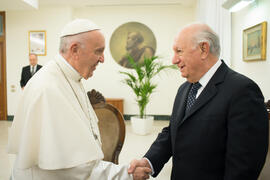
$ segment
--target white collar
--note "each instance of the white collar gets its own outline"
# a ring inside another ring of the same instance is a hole
[[[222,63],[221,60],[218,60],[207,72],[203,75],[199,81],[199,82],[202,86],[203,88],[206,87],[206,86],[219,67]]]
[[[56,60],[64,71],[67,76],[72,79],[76,81],[80,81],[82,78],[82,76],[72,67],[62,55],[58,54],[57,55],[55,59],[56,59]]]

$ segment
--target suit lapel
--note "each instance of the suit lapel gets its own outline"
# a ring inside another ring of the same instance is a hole
[[[187,113],[184,118],[182,122],[183,122],[189,117],[193,114],[213,98],[216,94],[217,93],[217,89],[215,85],[213,84],[208,84],[204,89],[203,91],[198,98],[191,109]]]
[[[27,72],[26,72],[29,78],[29,80],[32,75],[31,74],[31,66],[29,66],[31,65],[27,66]]]
[[[201,108],[209,102],[218,92],[217,86],[218,84],[223,82],[228,69],[227,65],[222,61],[222,63],[215,73],[206,86],[201,93],[196,101],[193,106],[188,113],[184,116],[182,121],[180,121],[180,125],[192,115]],[[182,115],[185,112],[182,110],[186,108],[181,108]],[[187,93],[186,96],[184,97],[187,97]],[[184,107],[186,106],[181,106]]]
[[[36,72],[42,67],[39,65],[37,65],[37,69]]]

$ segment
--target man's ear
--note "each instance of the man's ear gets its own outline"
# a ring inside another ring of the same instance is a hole
[[[77,59],[78,59],[79,49],[79,44],[77,43],[72,43],[70,47],[70,50],[72,58]]]
[[[209,43],[205,42],[201,42],[199,45],[200,51],[201,51],[201,55],[202,59],[204,59],[208,56],[210,48]]]

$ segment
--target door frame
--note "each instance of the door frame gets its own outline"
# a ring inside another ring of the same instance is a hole
[[[3,34],[4,35],[0,36],[0,42],[3,46],[2,57],[0,60],[2,59],[1,66],[1,73],[0,90],[2,95],[0,101],[0,111],[3,111],[3,113],[0,113],[0,120],[7,120],[7,92],[6,69],[6,22],[5,13],[4,11],[0,11],[0,14],[3,18]]]

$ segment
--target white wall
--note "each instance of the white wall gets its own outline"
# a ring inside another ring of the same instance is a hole
[[[7,35],[7,76],[8,110],[8,115],[13,115],[16,111],[18,99],[22,92],[19,85],[21,70],[22,67],[28,64],[28,30],[47,30],[47,56],[39,56],[39,63],[43,65],[55,56],[58,50],[58,36],[63,26],[72,19],[77,18],[87,18],[92,20],[98,24],[103,30],[106,40],[105,59],[105,63],[98,66],[93,77],[83,83],[87,90],[96,89],[103,93],[106,98],[124,98],[124,114],[138,114],[138,109],[135,103],[134,97],[130,89],[120,81],[124,78],[119,74],[119,70],[123,71],[127,70],[118,65],[113,59],[110,53],[109,45],[110,37],[115,29],[124,23],[135,21],[145,24],[152,30],[157,40],[157,44],[156,55],[161,56],[163,61],[167,64],[171,64],[172,50],[172,46],[174,38],[177,32],[182,26],[195,20],[195,8],[188,8],[177,5],[161,5],[159,6],[102,6],[72,9],[68,8],[48,8],[35,11],[7,11],[6,15]],[[158,88],[152,96],[151,100],[147,109],[147,113],[151,114],[166,115],[170,115],[172,108],[174,98],[178,88],[185,80],[181,76],[177,70],[170,73],[164,73],[155,79],[158,84]],[[11,92],[11,85],[16,85],[16,92]]]
[[[49,9],[22,11],[6,11],[6,31],[7,29],[6,43],[7,55],[6,53],[7,69],[7,95],[8,111],[8,115],[12,115],[16,112],[18,100],[22,92],[20,85],[20,80],[22,67],[29,64],[28,55],[29,50],[28,47],[28,30],[46,30],[47,34],[47,56],[38,56],[39,64],[44,65],[48,60],[53,58],[57,52],[59,43],[58,36],[61,29],[72,17],[72,10],[69,8],[47,8]],[[11,85],[15,85],[15,92],[12,92]]]
[[[197,17],[195,18],[201,22],[208,24],[219,36],[221,49],[220,56],[219,58],[224,60],[225,63],[230,66],[231,62],[231,38],[227,38],[231,36],[231,13],[227,10],[222,7],[222,4],[227,0],[197,0]]]
[[[270,13],[269,9],[270,5],[270,0],[257,0],[257,5],[253,4],[238,12],[232,14],[232,68],[237,71],[249,77],[255,81],[260,87],[264,95],[266,100],[270,100],[270,85],[269,81],[270,73],[270,27],[269,29],[270,21]],[[242,36],[243,30],[247,28],[262,22],[264,21],[268,21],[267,34],[267,52],[266,61],[260,61],[246,62],[242,60]]]
[[[115,98],[124,98],[124,114],[135,114],[139,112],[131,89],[120,81],[124,78],[119,73],[119,71],[127,70],[117,64],[112,57],[110,52],[109,45],[110,38],[115,29],[124,23],[132,21],[140,22],[148,26],[153,32],[157,40],[157,45],[156,54],[165,58],[161,59],[167,64],[171,63],[173,41],[176,34],[180,27],[192,21],[195,16],[195,9],[189,9],[174,5],[169,5],[165,6],[136,6],[130,7],[126,6],[114,7],[96,7],[80,9],[74,9],[74,17],[79,18],[89,18],[101,26],[106,37],[105,63],[100,65],[99,66],[94,74],[94,77],[89,80],[86,84],[86,89],[90,89],[94,88],[100,90],[106,97]],[[175,73],[163,74],[155,80],[159,85],[155,93],[153,94],[146,112],[149,114],[170,115],[175,95],[179,86],[184,80],[178,71],[173,72]]]

